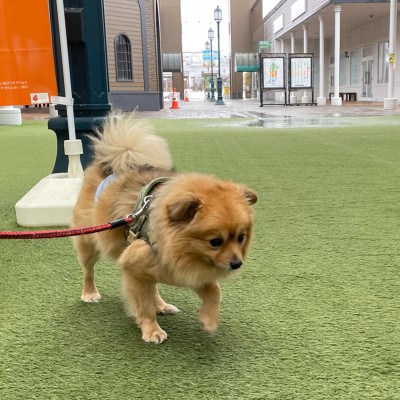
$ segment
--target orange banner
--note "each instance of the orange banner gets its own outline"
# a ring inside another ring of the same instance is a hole
[[[48,0],[0,0],[0,106],[25,105],[49,103],[50,97],[57,95],[57,90],[54,66],[48,4]]]

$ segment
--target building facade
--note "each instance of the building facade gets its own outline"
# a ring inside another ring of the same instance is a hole
[[[230,0],[229,16],[230,18],[230,39],[231,61],[232,59],[230,70],[230,90],[232,99],[239,99],[243,98],[243,94],[246,90],[242,72],[236,72],[235,57],[236,54],[251,53],[253,49],[252,33],[253,15],[252,7],[254,3],[254,0]]]
[[[172,73],[172,84],[183,97],[184,90],[182,64],[182,36],[180,0],[104,0],[104,7],[110,98],[113,107],[128,111],[138,108],[143,111],[152,110],[158,110],[164,107],[163,98],[163,75],[165,71]],[[172,55],[180,58],[180,71],[170,72],[168,65],[162,61]]]
[[[271,52],[280,53],[314,53],[314,90],[315,98],[337,101],[337,105],[346,100],[383,101],[388,95],[388,79],[390,64],[394,62],[393,56],[389,58],[389,27],[390,13],[389,0],[283,0],[263,19],[264,39],[271,41]],[[399,74],[395,69],[395,97],[400,96]],[[297,101],[301,101],[302,93],[296,93]],[[335,84],[339,89],[339,99],[335,90]],[[350,99],[346,94],[353,94]]]
[[[141,110],[158,110],[163,107],[162,98],[162,83],[160,25],[159,5],[157,0],[104,0],[104,8],[109,84],[109,97],[113,107],[125,110],[133,110],[137,108]]]
[[[248,90],[248,78],[252,89],[252,98],[257,95],[259,73],[238,72],[236,62],[238,54],[259,54],[259,42],[270,43],[269,53],[312,53],[314,57],[314,76],[313,98],[323,103],[322,99],[338,101],[345,100],[383,101],[388,92],[388,73],[390,66],[389,47],[389,0],[282,0],[265,16],[262,11],[262,0],[229,0],[230,40],[229,73],[230,95],[231,99],[242,99]],[[163,73],[169,72],[169,79],[182,97],[185,89],[180,0],[104,0],[107,51],[110,93],[110,101],[115,107],[130,111],[138,107],[142,110],[155,110],[163,108]],[[178,70],[170,70],[162,63],[166,55],[177,56],[180,66]],[[395,71],[395,98],[400,96],[399,73]],[[301,102],[306,93],[298,92],[291,93],[292,101]],[[338,84],[340,100],[336,99]]]

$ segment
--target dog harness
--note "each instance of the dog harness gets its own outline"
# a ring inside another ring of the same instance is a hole
[[[115,180],[117,176],[115,175],[117,174],[113,173],[105,178],[99,185],[97,188],[95,196],[95,203],[97,203],[103,191],[109,184]]]
[[[157,186],[165,182],[171,178],[169,177],[159,177],[152,180],[140,190],[134,210],[132,211],[132,215],[137,215],[133,222],[126,227],[125,234],[127,242],[131,243],[139,238],[145,241],[151,246],[149,235],[149,215],[151,202],[155,196],[151,194]],[[105,178],[99,185],[96,191],[95,198],[95,202],[97,203],[104,189],[118,177],[115,173]]]
[[[126,228],[126,239],[128,243],[132,243],[134,240],[141,239],[143,240],[151,246],[154,244],[150,242],[149,231],[149,215],[151,202],[155,196],[151,194],[157,186],[164,183],[170,179],[169,177],[160,177],[153,180],[143,187],[139,193],[135,208],[131,214],[135,214],[137,211],[142,209],[142,211],[138,217]]]

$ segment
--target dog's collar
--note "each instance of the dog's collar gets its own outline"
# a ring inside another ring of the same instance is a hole
[[[138,239],[141,239],[148,243],[151,247],[152,244],[149,237],[149,215],[151,200],[155,197],[151,194],[157,186],[164,183],[170,179],[169,177],[160,177],[153,180],[143,187],[139,193],[135,208],[132,213],[134,215],[138,210],[143,209],[143,212],[127,227],[126,232],[126,239],[129,244]]]

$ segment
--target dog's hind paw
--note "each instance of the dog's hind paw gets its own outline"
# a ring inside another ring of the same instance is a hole
[[[157,344],[160,344],[164,342],[167,338],[167,333],[163,330],[160,328],[159,330],[143,333],[142,338],[145,342]]]
[[[94,293],[82,293],[81,298],[82,301],[88,303],[96,303],[100,301],[101,297],[100,293],[96,292]]]
[[[160,315],[169,314],[176,314],[180,312],[180,311],[178,308],[171,304],[165,304],[162,306],[158,306],[156,310],[157,314],[162,314]]]

